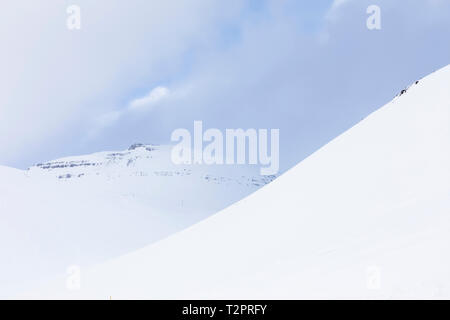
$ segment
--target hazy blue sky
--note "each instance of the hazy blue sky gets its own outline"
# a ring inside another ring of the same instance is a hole
[[[168,143],[173,130],[180,127],[191,128],[194,120],[203,120],[205,127],[230,128],[280,128],[281,146],[280,164],[283,169],[288,168],[390,100],[403,88],[418,79],[450,63],[450,0],[412,0],[408,1],[374,0],[305,1],[291,0],[214,1],[206,0],[176,1],[130,0],[126,1],[86,0],[65,1],[43,0],[17,0],[3,4],[0,13],[0,39],[2,43],[0,54],[0,163],[23,168],[38,162],[64,156],[107,150],[125,149],[134,142]],[[66,9],[71,3],[81,7],[81,30],[69,31],[66,26]],[[382,29],[369,31],[366,26],[367,7],[372,4],[380,5]]]

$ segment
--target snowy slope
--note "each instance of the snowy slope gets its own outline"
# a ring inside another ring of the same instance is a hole
[[[450,65],[415,84],[406,92],[325,146],[275,181],[218,214],[162,241],[83,272],[80,291],[65,290],[65,279],[59,279],[30,297],[85,298],[239,298],[450,298]]]
[[[89,266],[137,249],[185,228],[239,200],[275,178],[257,175],[259,167],[196,166],[175,166],[170,159],[171,146],[134,145],[127,150],[112,152],[102,152],[90,155],[70,157],[38,164],[25,171],[0,167],[0,297],[27,288],[34,283],[66,272],[66,268],[72,265]]]

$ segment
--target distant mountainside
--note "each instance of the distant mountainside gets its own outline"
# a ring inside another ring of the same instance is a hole
[[[170,158],[171,146],[147,145],[138,143],[131,146],[128,150],[117,152],[102,152],[84,156],[78,156],[58,159],[56,160],[38,164],[28,169],[26,173],[27,177],[55,177],[59,179],[73,179],[87,177],[100,176],[109,179],[114,179],[132,176],[149,177],[160,177],[193,176],[198,179],[217,184],[226,184],[230,185],[235,184],[248,187],[260,187],[272,181],[276,176],[265,176],[257,175],[257,170],[251,170],[249,166],[245,166],[241,167],[237,166],[231,169],[226,166],[205,166],[178,165],[172,164]],[[249,172],[255,175],[248,175]]]
[[[175,165],[170,159],[171,146],[134,144],[127,150],[95,153],[90,155],[68,157],[37,164],[24,171],[0,166],[0,297],[43,277],[64,273],[69,265],[91,265],[144,246],[189,226],[239,200],[273,180],[275,176],[260,176],[258,167],[243,166]]]

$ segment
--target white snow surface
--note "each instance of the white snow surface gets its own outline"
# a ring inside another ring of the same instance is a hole
[[[78,298],[111,299],[130,298],[223,299],[368,298],[372,299],[409,298],[450,298],[450,65],[415,83],[404,93],[332,141],[270,184],[208,219],[149,246],[83,271],[80,290],[70,291],[65,288],[65,278],[60,278],[25,296],[31,298]]]
[[[257,175],[259,168],[247,166],[186,166],[173,164],[170,158],[171,146],[144,145],[134,145],[128,150],[113,152],[102,152],[90,155],[70,157],[38,164],[24,171],[0,166],[0,297],[8,297],[65,273],[67,268],[74,265],[85,267],[116,257],[145,246],[183,229],[234,203],[274,179],[274,177]]]

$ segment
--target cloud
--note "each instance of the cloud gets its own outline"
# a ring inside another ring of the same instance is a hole
[[[105,123],[114,122],[114,110],[118,110],[137,88],[152,87],[163,79],[171,79],[183,65],[186,53],[195,48],[205,50],[212,44],[212,40],[223,25],[239,16],[242,9],[241,1],[213,2],[206,0],[179,1],[175,0],[159,1],[136,0],[124,1],[96,0],[78,0],[76,4],[81,8],[81,30],[68,30],[66,24],[68,3],[64,1],[42,0],[31,3],[27,0],[18,0],[3,4],[0,13],[0,26],[3,44],[0,56],[0,164],[12,164],[18,166],[27,166],[40,159],[75,153],[95,146],[84,146],[77,142],[95,117],[103,118]]]
[[[331,10],[335,10],[344,5],[350,2],[352,0],[334,0],[330,9]]]
[[[145,110],[147,111],[169,95],[170,91],[167,87],[158,86],[150,91],[146,96],[133,100],[130,102],[127,110],[132,111],[136,111]]]
[[[236,40],[229,47],[199,56],[190,73],[176,84],[177,88],[190,87],[183,99],[171,99],[164,108],[159,108],[149,117],[142,117],[129,122],[122,122],[130,136],[140,136],[160,142],[167,141],[172,129],[183,127],[190,128],[194,120],[202,119],[205,126],[219,128],[280,128],[281,150],[280,160],[283,170],[295,164],[390,100],[402,89],[416,80],[450,63],[450,43],[443,41],[450,32],[450,2],[428,2],[417,0],[409,2],[407,6],[387,0],[380,0],[378,4],[382,10],[382,31],[371,31],[366,28],[367,8],[373,1],[344,1],[335,8],[338,19],[328,19],[326,11],[322,15],[322,32],[306,33],[298,27],[297,16],[285,8],[265,12],[256,19],[250,19],[241,25]],[[320,41],[324,31],[328,41]]]
[[[113,126],[118,122],[125,116],[130,113],[137,112],[148,112],[152,110],[162,101],[169,96],[170,90],[166,87],[162,86],[158,86],[153,89],[146,95],[143,97],[134,99],[127,104],[127,106],[119,110],[109,111],[95,118],[88,132],[88,139],[92,139],[99,134],[106,128]]]
[[[166,143],[175,128],[190,127],[193,120],[202,120],[206,126],[220,128],[280,128],[281,149],[280,160],[283,169],[291,166],[392,98],[406,85],[449,63],[450,43],[445,40],[450,32],[450,2],[434,0],[412,0],[405,4],[388,0],[376,1],[382,10],[382,31],[370,31],[366,29],[367,8],[373,1],[330,1],[329,6],[318,12],[314,28],[305,29],[299,20],[317,2],[268,0],[249,10],[239,1],[214,2],[207,0],[193,0],[188,3],[172,0],[160,2],[134,0],[126,2],[94,1],[78,1],[82,11],[82,28],[78,33],[65,30],[65,6],[42,0],[41,7],[29,8],[24,0],[5,5],[10,7],[0,11],[0,28],[5,31],[7,46],[0,53],[0,143],[2,148],[0,163],[17,158],[26,163],[31,157],[51,159],[63,152],[67,155],[122,147],[136,141]],[[141,97],[135,94],[145,89],[157,88],[160,83],[169,84],[170,90],[159,89]],[[97,133],[92,138],[75,145],[91,129]]]
[[[96,135],[103,129],[114,125],[120,119],[124,112],[120,111],[110,111],[97,117],[92,127],[89,132],[89,137],[91,138]]]

